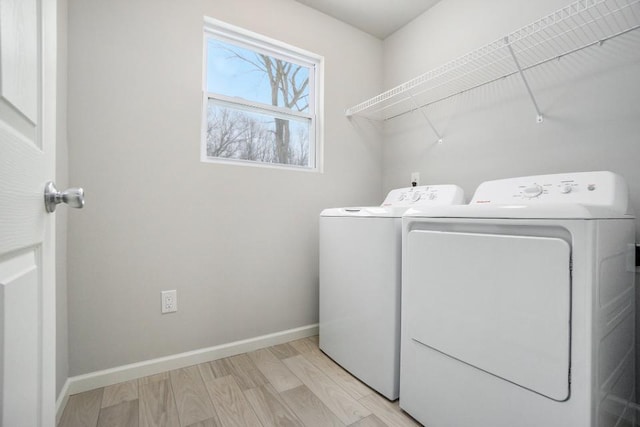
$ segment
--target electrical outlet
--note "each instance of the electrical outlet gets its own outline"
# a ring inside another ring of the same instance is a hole
[[[420,173],[418,172],[414,172],[412,173],[411,174],[411,185],[415,187],[420,185]]]
[[[161,291],[161,303],[162,301],[161,312],[162,314],[169,313],[177,311],[177,290],[169,290],[167,291]]]

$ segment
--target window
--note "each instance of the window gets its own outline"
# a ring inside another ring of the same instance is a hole
[[[321,171],[321,87],[323,58],[288,45],[209,18],[205,18],[204,38],[203,119],[201,159],[205,162],[230,162],[239,164],[282,167],[317,171]]]

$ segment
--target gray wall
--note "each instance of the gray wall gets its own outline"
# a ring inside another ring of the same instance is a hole
[[[378,204],[382,196],[380,136],[368,122],[348,122],[343,110],[382,89],[382,42],[291,0],[136,0],[69,0],[69,69],[68,124],[70,181],[86,188],[86,209],[69,211],[68,264],[68,297],[70,376],[317,323],[318,308],[317,221],[321,208],[351,204]],[[325,165],[323,174],[203,163],[198,160],[200,142],[203,14],[219,19],[325,56]],[[178,313],[160,315],[160,290],[178,289]]]
[[[59,394],[68,376],[68,334],[67,311],[67,208],[56,210],[56,339],[56,395]],[[67,90],[67,0],[58,0],[58,28],[57,115],[56,176],[56,183],[59,189],[68,188],[68,153],[66,128]]]

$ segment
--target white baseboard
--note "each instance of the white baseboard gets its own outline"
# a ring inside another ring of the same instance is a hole
[[[234,342],[135,363],[72,377],[68,378],[64,385],[56,402],[57,418],[58,423],[70,395],[126,381],[223,358],[252,351],[263,348],[318,334],[318,324],[306,326]]]

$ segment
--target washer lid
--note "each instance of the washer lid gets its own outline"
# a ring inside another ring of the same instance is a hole
[[[367,217],[371,218],[382,217],[401,217],[410,207],[419,207],[428,208],[433,206],[454,205],[463,203],[464,197],[462,189],[455,185],[428,185],[395,189],[390,191],[380,207],[355,207],[335,208],[325,209],[320,216],[327,217]]]
[[[410,207],[383,207],[377,206],[375,207],[355,207],[333,208],[326,209],[321,212],[321,217],[352,217],[375,218],[400,218]]]

